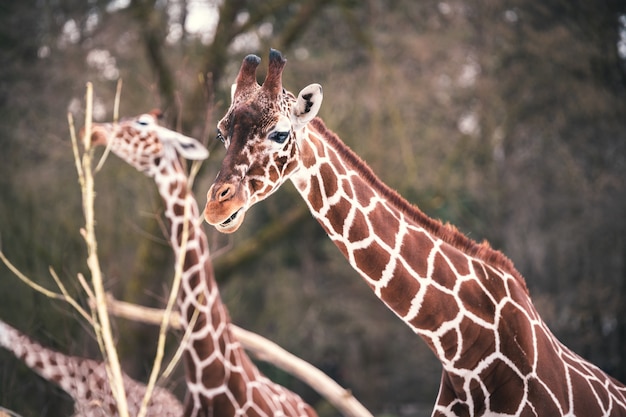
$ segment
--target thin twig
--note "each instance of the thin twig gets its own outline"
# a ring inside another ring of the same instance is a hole
[[[173,372],[176,366],[180,360],[193,330],[200,313],[199,309],[195,309],[190,320],[188,325],[184,333],[180,343],[170,362],[166,367],[162,373],[161,377],[166,378]],[[204,302],[201,298],[200,303]],[[180,321],[180,315],[178,315],[179,319]]]
[[[144,417],[147,411],[148,402],[158,378],[164,354],[165,342],[170,318],[177,296],[182,278],[187,244],[189,238],[190,216],[190,209],[188,201],[185,205],[183,221],[183,227],[180,246],[179,253],[175,267],[175,275],[162,322],[160,328],[155,357],[152,370],[149,378],[141,408],[137,417]]]
[[[119,78],[117,84],[116,89],[116,93],[114,101],[113,118],[114,123],[117,123],[119,119],[119,111],[121,96],[122,85],[123,83],[121,78]]]
[[[82,164],[77,160],[77,165],[82,165],[83,181],[81,181],[82,189],[83,208],[85,219],[84,237],[88,251],[87,264],[90,269],[96,304],[97,321],[100,326],[93,326],[100,344],[101,337],[101,345],[104,349],[103,354],[112,392],[116,401],[120,417],[129,417],[128,406],[123,381],[123,376],[112,333],[108,313],[106,307],[106,301],[102,274],[97,253],[97,242],[95,233],[94,206],[95,195],[94,188],[94,180],[91,165],[93,154],[91,143],[93,89],[91,83],[87,83],[85,126],[83,141],[84,151],[82,158]],[[75,156],[79,152],[75,150]]]
[[[65,300],[63,295],[47,289],[43,287],[36,283],[25,275],[9,261],[0,249],[0,258],[7,267],[23,282],[38,292],[50,298],[62,300]]]
[[[95,300],[95,296],[91,288],[88,284],[82,273],[78,273],[77,276],[79,282],[86,293],[88,297],[89,300]]]
[[[74,298],[69,295],[69,293],[56,273],[50,265],[49,271],[67,302],[84,318],[91,324],[93,325],[92,317],[82,308]]]
[[[113,117],[113,123],[116,124],[119,118],[119,108],[121,95],[122,83],[122,79],[120,78],[117,83],[116,93],[114,102]],[[107,141],[107,144],[103,153],[93,173],[98,173],[101,169],[105,162],[110,152],[113,141]]]
[[[82,189],[84,182],[84,177],[82,167],[80,163],[80,159],[75,130],[72,113],[68,113],[68,122],[70,130],[70,135],[76,168],[79,179],[79,183]]]
[[[354,398],[350,391],[345,389],[317,368],[287,351],[273,342],[259,335],[243,329],[229,322],[229,328],[233,335],[250,354],[257,359],[270,363],[301,380],[305,382],[325,398],[346,416],[359,417],[371,417],[370,413]],[[114,299],[111,295],[107,295],[107,302],[110,313],[118,317],[150,324],[157,325],[161,323],[164,317],[164,310],[146,307]],[[172,312],[169,321],[171,328],[178,329],[182,328],[180,312]]]

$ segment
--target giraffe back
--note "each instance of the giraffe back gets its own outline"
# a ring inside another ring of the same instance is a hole
[[[116,403],[109,384],[104,363],[74,356],[69,356],[47,348],[36,342],[4,322],[0,320],[0,345],[11,352],[26,365],[43,378],[59,386],[73,398],[74,402],[75,415],[89,417],[110,417],[118,415]],[[183,410],[181,402],[172,394],[165,389],[157,387],[153,394],[148,407],[148,416],[156,416],[177,417],[182,416]],[[124,374],[124,385],[126,392],[130,415],[136,415],[140,408],[146,389],[145,385],[136,381]]]

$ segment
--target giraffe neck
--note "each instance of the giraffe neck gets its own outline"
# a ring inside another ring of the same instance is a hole
[[[318,119],[313,119],[299,141],[300,161],[291,178],[313,214],[339,249],[381,300],[410,327],[423,338],[442,363],[444,370],[435,415],[525,414],[535,410],[546,410],[544,415],[566,415],[574,410],[589,410],[589,416],[604,408],[626,410],[626,388],[612,380],[596,367],[586,362],[560,343],[547,328],[533,306],[523,279],[507,258],[484,243],[473,242],[452,227],[429,218],[376,178],[372,171]],[[603,405],[596,401],[598,388],[591,381],[611,387]],[[554,391],[545,381],[570,381]],[[577,398],[585,398],[588,404],[574,408]],[[585,382],[578,384],[570,382],[580,378],[584,374]]]
[[[114,397],[111,391],[105,367],[103,363],[88,359],[65,355],[47,348],[32,340],[0,320],[0,345],[10,351],[36,373],[45,379],[56,384],[72,397],[76,415],[87,416],[118,416],[117,408]],[[161,415],[171,417],[177,417],[182,415],[183,409],[182,404],[170,393],[163,388],[157,387],[148,406],[148,415]],[[123,375],[129,411],[132,415],[136,415],[139,411],[146,389],[145,385],[131,379],[128,375]]]
[[[430,315],[420,314],[432,309],[427,303],[453,294],[460,281],[470,274],[496,273],[520,294],[528,295],[523,279],[504,255],[492,249],[485,243],[479,244],[465,237],[452,226],[444,224],[427,216],[379,180],[367,165],[318,119],[313,119],[299,146],[301,154],[301,165],[290,178],[308,205],[310,210],[335,244],[381,300],[420,335],[443,324]],[[457,315],[459,300],[438,307],[436,311],[441,317]],[[438,289],[439,297],[432,297],[426,293]],[[488,293],[490,289],[484,288],[479,292]]]
[[[202,220],[195,200],[188,190],[187,179],[182,167],[178,162],[169,165],[155,175],[159,191],[166,205],[165,214],[171,225],[170,241],[176,257],[185,256],[178,302],[184,329],[194,320],[184,354],[188,392],[185,416],[209,415],[220,416],[247,415],[250,411],[262,417],[277,415],[306,417],[315,415],[314,410],[296,394],[272,382],[260,373],[231,332],[229,314],[220,297],[211,262],[206,235],[202,229]],[[186,251],[182,253],[184,222],[188,221],[188,238],[184,244]]]

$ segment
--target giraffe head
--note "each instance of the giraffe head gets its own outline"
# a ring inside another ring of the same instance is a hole
[[[105,145],[110,147],[111,151],[140,171],[152,177],[163,166],[169,163],[180,155],[189,160],[202,160],[208,157],[208,150],[197,140],[166,128],[159,126],[158,122],[160,111],[154,110],[149,113],[142,114],[136,117],[125,119],[117,123],[94,123],[92,127],[91,140],[93,145]]]
[[[297,97],[282,88],[282,71],[286,62],[281,53],[270,49],[268,73],[262,86],[257,83],[256,70],[260,62],[260,57],[250,55],[245,58],[231,91],[232,101],[228,113],[218,122],[217,136],[226,146],[226,154],[216,179],[207,194],[207,202],[204,214],[206,221],[223,233],[231,233],[237,230],[242,223],[246,212],[251,206],[272,194],[299,166],[299,153],[298,144],[308,123],[316,116],[322,101],[322,87],[318,84],[312,84],[304,88]]]

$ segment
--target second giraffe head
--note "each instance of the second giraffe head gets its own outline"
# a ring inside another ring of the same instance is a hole
[[[208,150],[197,140],[161,126],[157,123],[160,113],[157,109],[151,112],[123,120],[117,123],[94,123],[92,127],[91,140],[94,145],[102,145],[110,147],[112,152],[146,175],[153,176],[163,166],[178,158],[178,155],[190,160],[202,160],[208,157]]]

